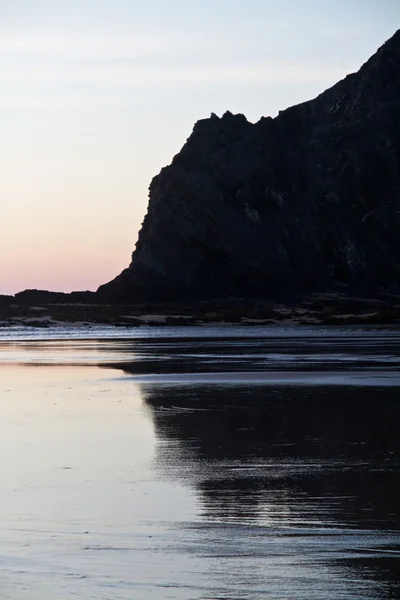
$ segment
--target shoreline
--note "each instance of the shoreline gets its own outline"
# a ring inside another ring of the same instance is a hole
[[[218,300],[213,302],[149,304],[102,304],[75,302],[45,303],[32,304],[12,302],[0,306],[0,329],[21,326],[43,329],[61,327],[83,328],[95,325],[134,328],[144,326],[182,326],[227,325],[258,326],[262,325],[305,326],[332,326],[355,325],[392,326],[400,325],[400,299],[396,296],[381,298],[350,297],[332,294],[307,296],[295,304],[236,299],[226,301]]]

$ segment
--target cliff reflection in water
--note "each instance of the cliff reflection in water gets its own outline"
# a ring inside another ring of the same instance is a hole
[[[398,570],[400,517],[398,512],[400,488],[399,451],[400,396],[396,388],[328,387],[314,387],[169,386],[143,385],[144,400],[150,409],[159,441],[157,467],[163,477],[182,479],[198,491],[203,519],[211,523],[260,524],[267,531],[297,531],[296,535],[319,536],[322,529],[325,536],[331,536],[332,542],[322,560],[334,561],[340,569],[356,568],[359,576],[388,582],[387,597],[400,597]],[[321,549],[316,542],[315,557]]]

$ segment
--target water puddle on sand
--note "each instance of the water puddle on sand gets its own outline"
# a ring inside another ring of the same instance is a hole
[[[382,332],[300,336],[255,335],[247,339],[197,334],[177,335],[129,340],[41,340],[0,342],[0,500],[1,534],[0,539],[1,599],[17,600],[171,598],[182,599],[325,599],[400,598],[399,434],[400,400],[397,366],[400,353],[396,332]],[[350,378],[361,377],[363,384],[351,385]]]

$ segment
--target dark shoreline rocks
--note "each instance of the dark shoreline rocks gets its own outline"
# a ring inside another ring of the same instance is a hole
[[[197,300],[237,296],[255,299],[271,299],[282,294],[292,297],[313,292],[376,293],[382,290],[397,292],[400,273],[400,94],[400,34],[399,30],[360,69],[314,99],[281,112],[275,119],[263,118],[255,124],[249,123],[243,115],[224,114],[199,121],[182,149],[151,183],[148,209],[130,266],[112,281],[98,288],[98,296],[106,302],[151,302],[188,299]]]
[[[168,326],[215,324],[266,325],[338,325],[400,326],[400,300],[397,296],[383,295],[374,298],[362,297],[349,297],[343,294],[315,294],[299,297],[293,302],[283,302],[251,301],[239,298],[227,300],[216,299],[200,302],[177,302],[124,304],[120,303],[97,303],[94,296],[92,302],[57,301],[57,294],[52,299],[51,294],[45,296],[49,302],[36,303],[32,305],[19,301],[17,297],[8,297],[7,305],[0,302],[0,328],[18,325],[41,328],[63,325],[70,325],[86,327],[90,325],[110,325],[124,327],[136,327],[145,325]]]

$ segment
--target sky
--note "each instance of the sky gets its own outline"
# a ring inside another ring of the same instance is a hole
[[[0,294],[12,294],[27,288],[49,289],[54,291],[93,290],[127,268],[147,206],[149,181],[179,152],[197,120],[227,111],[244,114],[253,122],[315,96],[361,66],[400,26],[400,0],[12,0],[0,0]]]

